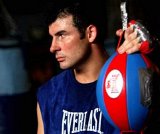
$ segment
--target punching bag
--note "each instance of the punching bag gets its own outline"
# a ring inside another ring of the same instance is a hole
[[[100,73],[99,80],[98,78],[96,90],[97,98],[100,109],[101,109],[104,116],[110,124],[119,129],[122,131],[139,131],[142,129],[145,122],[148,116],[149,112],[149,108],[151,103],[152,81],[152,64],[148,58],[143,55],[139,53],[129,54],[119,54],[115,52],[104,65]]]
[[[154,71],[152,62],[144,55],[142,53],[136,52],[138,53],[129,54],[123,53],[125,54],[120,54],[116,51],[106,62],[102,68],[97,82],[96,92],[98,104],[104,116],[109,123],[113,126],[121,131],[134,131],[138,132],[139,131],[143,128],[148,117],[150,112],[150,106],[152,102],[152,81],[153,73]]]

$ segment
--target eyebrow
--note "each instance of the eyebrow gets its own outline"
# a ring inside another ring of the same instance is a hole
[[[63,34],[67,31],[63,30],[60,30],[62,31],[57,31],[59,32],[55,33],[55,36],[58,36]]]

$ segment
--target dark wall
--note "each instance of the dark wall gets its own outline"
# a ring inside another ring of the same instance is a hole
[[[129,17],[132,19],[141,19],[145,21],[145,25],[148,25],[150,30],[151,31],[155,34],[159,36],[160,30],[159,26],[160,22],[160,18],[158,14],[160,11],[159,5],[157,1],[158,0],[151,0],[153,1],[145,0],[127,0],[128,5]],[[10,13],[16,16],[27,16],[42,13],[45,7],[45,4],[50,0],[3,0]],[[107,10],[106,14],[108,19],[108,25],[107,23],[108,29],[108,36],[109,38],[115,36],[115,31],[120,28],[121,28],[120,9],[120,0],[105,0],[107,4]]]

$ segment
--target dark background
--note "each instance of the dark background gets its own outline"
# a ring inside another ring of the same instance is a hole
[[[36,91],[38,87],[53,76],[61,71],[58,67],[58,65],[53,56],[49,53],[50,40],[47,29],[43,22],[44,18],[43,14],[45,7],[49,0],[3,0],[4,4],[8,11],[15,21],[17,25],[19,33],[22,39],[23,43],[22,43],[26,66],[32,86],[31,85],[30,93],[25,97],[21,103],[15,101],[14,103],[19,105],[13,107],[13,113],[7,118],[13,118],[13,121],[17,120],[17,123],[13,122],[10,122],[10,125],[13,130],[17,129],[15,134],[35,134],[37,125],[36,118]],[[144,24],[154,36],[160,37],[160,18],[159,16],[160,8],[156,0],[128,0],[128,7],[129,19],[133,19],[137,20],[138,19],[143,20]],[[106,45],[108,49],[115,47],[117,40],[115,33],[117,29],[121,28],[120,0],[105,0],[107,8],[106,16],[108,17],[107,29],[106,29],[108,33],[106,39]],[[11,106],[10,108],[5,108],[9,114]],[[16,113],[21,113],[21,115],[16,115]]]
[[[25,28],[29,25],[34,25],[32,26],[40,25],[42,17],[41,14],[44,11],[46,3],[50,0],[3,0],[8,10],[15,18],[18,22],[17,22],[21,28],[22,32],[24,29],[26,33],[27,30]],[[160,22],[160,18],[158,14],[160,9],[159,10],[159,5],[157,1],[155,0],[129,0],[127,1],[128,5],[128,8],[129,18],[132,19],[140,19],[144,21],[145,22],[145,26],[149,26],[148,27],[152,33],[157,35],[159,37],[160,28],[159,27]],[[119,9],[120,4],[120,0],[105,0],[107,8],[107,10],[106,14],[108,17],[108,37],[111,38],[115,36],[115,31],[121,27],[120,12],[120,7]],[[25,20],[26,18],[27,22]],[[32,22],[35,21],[37,22]]]

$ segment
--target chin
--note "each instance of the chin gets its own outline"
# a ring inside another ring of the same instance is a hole
[[[65,69],[72,68],[75,66],[71,63],[69,64],[65,64],[61,63],[59,64],[61,69]]]
[[[66,69],[70,68],[70,66],[62,65],[60,65],[60,69]]]

